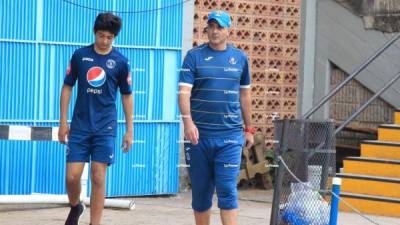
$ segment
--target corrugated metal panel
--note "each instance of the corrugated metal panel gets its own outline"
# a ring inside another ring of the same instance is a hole
[[[134,114],[136,120],[177,120],[174,115],[176,108],[171,106],[177,106],[177,92],[176,94],[178,75],[179,75],[178,70],[180,62],[180,52],[176,51],[160,50],[139,50],[123,49],[122,47],[121,52],[127,56],[130,60],[133,82],[133,89],[135,93]],[[120,120],[124,120],[124,116],[121,102],[117,102],[118,118]],[[117,96],[118,100],[121,96]]]
[[[135,93],[134,112],[135,120],[146,120],[150,119],[148,116],[148,109],[149,103],[153,100],[149,97],[151,96],[150,90],[150,73],[149,75],[151,58],[150,57],[150,50],[140,49],[134,49],[118,48],[130,61],[132,78],[132,88]],[[121,101],[119,101],[121,95],[118,95],[117,107],[118,113],[118,119],[124,120],[124,115]]]
[[[181,0],[155,1],[144,1],[140,0],[132,1],[115,1],[115,6],[112,1],[91,0],[89,1],[79,1],[78,3],[84,6],[112,11],[129,12],[137,12],[135,13],[116,13],[123,19],[123,26],[120,35],[116,41],[116,45],[154,46],[175,47],[180,48],[181,44],[181,32],[180,25],[182,18],[182,5],[178,4]],[[84,43],[92,41],[93,35],[92,31],[93,27],[93,22],[97,14],[96,11],[80,8],[62,1],[43,1],[43,27],[52,28],[43,30],[43,40],[51,41]],[[153,10],[158,8],[162,8],[171,5],[177,5],[173,7],[168,7],[161,10]],[[80,23],[80,27],[75,25]],[[171,35],[172,32],[177,35]]]
[[[179,150],[179,123],[174,115],[178,114],[177,105],[176,84],[181,55],[181,37],[182,4],[170,8],[144,13],[120,14],[124,24],[120,36],[115,40],[120,50],[130,60],[135,94],[134,120],[135,140],[134,148],[128,155],[122,155],[119,147],[125,127],[123,111],[119,94],[117,102],[119,125],[119,132],[117,142],[117,163],[110,168],[107,180],[107,196],[163,194],[173,193],[178,190],[178,170],[177,166]],[[0,84],[0,124],[15,124],[45,126],[56,126],[59,118],[59,97],[64,76],[70,57],[75,49],[93,41],[92,27],[97,12],[77,7],[61,1],[28,0],[14,1],[7,0],[0,3]],[[52,142],[0,141],[0,194],[65,193],[65,146]],[[178,3],[180,0],[126,1],[115,1],[87,0],[76,2],[91,7],[121,11],[136,11],[154,9]],[[72,110],[76,96],[75,87],[68,116],[72,119]],[[21,8],[25,17],[14,16],[21,14]]]
[[[0,140],[0,194],[21,194],[42,193],[61,194],[65,193],[65,146],[57,143],[58,142],[42,142],[20,141],[8,141]],[[1,124],[31,126],[56,126],[57,123],[9,123],[0,123]]]
[[[17,43],[0,43],[0,98],[1,102],[0,119],[31,119],[34,117],[35,89],[35,63],[36,53],[35,46],[31,44]]]
[[[179,138],[179,123],[134,123],[134,138],[135,142],[130,152],[125,155],[120,149],[121,142],[125,131],[125,124],[120,122],[116,142],[115,164],[108,169],[107,180],[107,196],[145,195],[167,194],[176,193],[178,189]],[[0,174],[0,194],[20,194],[43,193],[61,194],[65,192],[65,146],[55,142],[6,141],[0,141]],[[58,123],[37,123],[36,126],[56,126]],[[32,123],[10,123],[14,125],[35,125]]]
[[[160,12],[162,20],[160,22],[160,46],[181,47],[182,45],[182,29],[177,29],[177,25],[182,23],[183,8],[182,5],[177,4],[183,1],[177,0],[162,0],[162,7],[170,6],[173,5],[177,6],[167,8],[161,11]],[[175,34],[171,36],[171,32]]]
[[[158,11],[151,11],[153,12],[133,13],[131,14],[127,13],[119,14],[123,21],[123,27],[120,36],[116,42],[116,44],[128,45],[151,46],[156,46],[157,26],[157,21]],[[134,1],[118,1],[115,7],[115,11],[121,11],[125,12],[134,11],[141,11],[158,8],[158,0],[148,1],[136,0]]]
[[[0,42],[0,98],[2,105],[2,110],[0,110],[0,119],[16,119],[20,120],[25,119],[30,120],[34,119],[39,120],[58,120],[59,116],[59,96],[65,73],[69,60],[76,46],[48,45],[37,45],[26,43]],[[72,113],[72,108],[73,104],[71,104],[70,113]]]
[[[0,141],[0,162],[1,160],[0,167],[0,194],[30,194],[32,190],[32,156],[33,142],[13,141]]]
[[[0,3],[1,14],[0,15],[0,38],[30,40],[34,40],[36,37],[36,7],[37,1],[28,1],[2,0]]]
[[[178,174],[179,152],[179,145],[178,141],[179,133],[179,123],[138,123],[134,125],[134,139],[136,143],[133,144],[133,148],[129,153],[125,154],[119,148],[125,129],[125,125],[121,123],[119,127],[116,150],[116,163],[108,169],[106,189],[107,196],[145,195],[169,194],[178,192]]]
[[[170,107],[177,105],[177,82],[179,73],[178,69],[180,66],[180,52],[176,51],[160,50],[140,50],[130,51],[125,49],[121,49],[123,53],[127,55],[131,60],[131,66],[133,82],[133,89],[135,92],[135,105],[134,110],[135,120],[177,120],[175,115],[177,107]],[[124,117],[121,101],[118,104],[118,118],[123,121]]]
[[[59,100],[65,74],[70,58],[77,46],[55,45],[40,44],[39,47],[39,56],[38,63],[39,67],[37,75],[32,77],[35,81],[35,92],[36,100],[34,110],[35,108],[35,120],[57,120],[60,118],[59,105]],[[76,88],[75,88],[72,97],[72,104],[70,104],[69,113],[69,118],[72,118],[73,107],[76,96]]]
[[[65,169],[66,165],[65,146],[56,142],[34,142],[34,147],[32,150],[34,157],[33,156],[34,171],[33,192],[40,193],[58,194],[62,194],[66,192],[65,185]],[[58,123],[51,122],[34,123],[35,126],[42,126],[51,127],[58,126]]]
[[[179,77],[180,70],[182,66],[181,60],[178,60],[177,65],[177,77]],[[180,120],[180,113],[179,106],[177,103],[175,109],[176,114],[176,118]],[[178,52],[177,55],[178,53],[177,57],[178,59],[182,59],[182,52]],[[178,85],[177,87],[176,85],[176,93],[178,93],[179,89]]]
[[[170,102],[163,103],[164,76],[168,76],[168,74],[164,74],[164,51],[154,51],[154,74],[151,76],[155,78],[154,79],[153,85],[154,84],[153,90],[154,88],[153,97],[153,104],[152,119],[160,120],[162,118],[163,110],[162,112],[163,104],[167,104]],[[170,96],[170,98],[176,98],[176,94],[175,96]]]
[[[43,34],[42,38],[46,41],[68,42],[83,43],[88,43],[93,41],[93,23],[98,13],[97,11],[85,9],[68,3],[65,1],[59,1],[51,0],[49,1],[43,0]],[[112,5],[113,1],[95,0],[87,0],[85,1],[71,1],[76,3],[95,8],[104,9],[112,9]]]
[[[65,146],[60,144],[56,142],[35,142],[33,152],[35,153],[35,157],[33,157],[35,165],[34,167],[35,179],[33,184],[34,186],[34,191],[32,192],[40,193],[61,194],[65,193],[65,155]]]
[[[163,111],[162,120],[180,120],[176,117],[177,109],[178,108],[170,106],[177,106],[178,94],[177,95],[178,85],[178,79],[179,73],[178,68],[180,68],[181,61],[180,58],[180,54],[174,51],[164,51],[164,65],[163,72],[160,73],[163,75],[163,86],[164,86],[162,94],[163,98],[161,99],[163,103],[163,108],[159,111]]]

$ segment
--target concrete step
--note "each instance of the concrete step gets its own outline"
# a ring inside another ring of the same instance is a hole
[[[337,174],[336,176],[342,178],[342,182],[341,191],[349,193],[363,194],[367,195],[385,197],[398,198],[400,199],[400,178],[389,178],[372,176],[355,174]]]
[[[343,160],[343,173],[352,174],[365,175],[381,177],[394,178],[400,178],[400,160],[378,159],[374,158],[356,157],[348,157]]]
[[[394,124],[400,125],[400,111],[398,108],[394,113]]]
[[[342,192],[340,196],[344,200],[363,213],[377,215],[389,216],[394,217],[400,217],[400,199],[375,196],[359,194],[350,193]],[[340,210],[343,211],[354,212],[342,202],[340,202],[339,207]]]
[[[400,160],[400,143],[395,142],[381,141],[373,140],[369,140],[367,141],[363,141],[361,144],[361,157],[387,159]]]
[[[383,124],[378,127],[378,140],[380,141],[399,142],[400,142],[400,125],[392,124]]]

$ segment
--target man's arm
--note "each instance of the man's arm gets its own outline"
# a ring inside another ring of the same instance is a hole
[[[190,107],[190,103],[191,91],[192,87],[181,85],[179,87],[179,107],[184,125],[184,130],[185,136],[192,144],[196,145],[198,142],[199,137],[199,133],[197,128],[193,122],[191,116]]]
[[[126,132],[123,139],[122,147],[124,152],[128,152],[130,149],[132,144],[133,138],[133,98],[133,94],[123,94],[122,96],[121,94],[123,108],[125,116],[126,124]]]
[[[64,84],[62,87],[60,99],[60,122],[58,136],[59,143],[66,144],[66,138],[69,134],[69,129],[67,121],[67,117],[70,100],[72,93],[72,87],[68,85]]]
[[[251,128],[251,95],[250,88],[241,88],[240,91],[240,98],[241,110],[245,128]],[[254,139],[253,134],[249,133],[250,132],[245,132],[246,142],[246,148],[250,148],[253,144],[254,143]]]

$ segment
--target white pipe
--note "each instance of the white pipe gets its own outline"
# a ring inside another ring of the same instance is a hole
[[[0,204],[69,204],[68,195],[58,195],[36,194],[31,195],[0,195]],[[135,208],[135,201],[131,200],[113,199],[105,199],[105,203],[104,206],[108,208],[122,208],[131,210]],[[90,198],[84,197],[83,201],[86,205],[90,205]]]

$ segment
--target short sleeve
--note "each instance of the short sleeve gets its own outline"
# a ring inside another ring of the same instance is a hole
[[[70,86],[74,86],[75,84],[76,83],[78,70],[77,57],[76,53],[74,53],[71,58],[68,66],[66,72],[64,80],[64,84],[66,84]]]
[[[192,87],[194,82],[194,75],[196,70],[195,61],[193,56],[189,50],[183,62],[182,69],[181,67],[179,81],[179,86],[185,86]]]
[[[240,88],[250,88],[251,84],[250,74],[248,62],[248,59],[245,55],[245,60],[243,68],[240,83]]]
[[[118,80],[118,84],[120,91],[121,94],[126,94],[124,95],[131,94],[132,92],[132,80],[130,68],[129,62],[125,62],[121,69],[120,75],[120,79]]]

